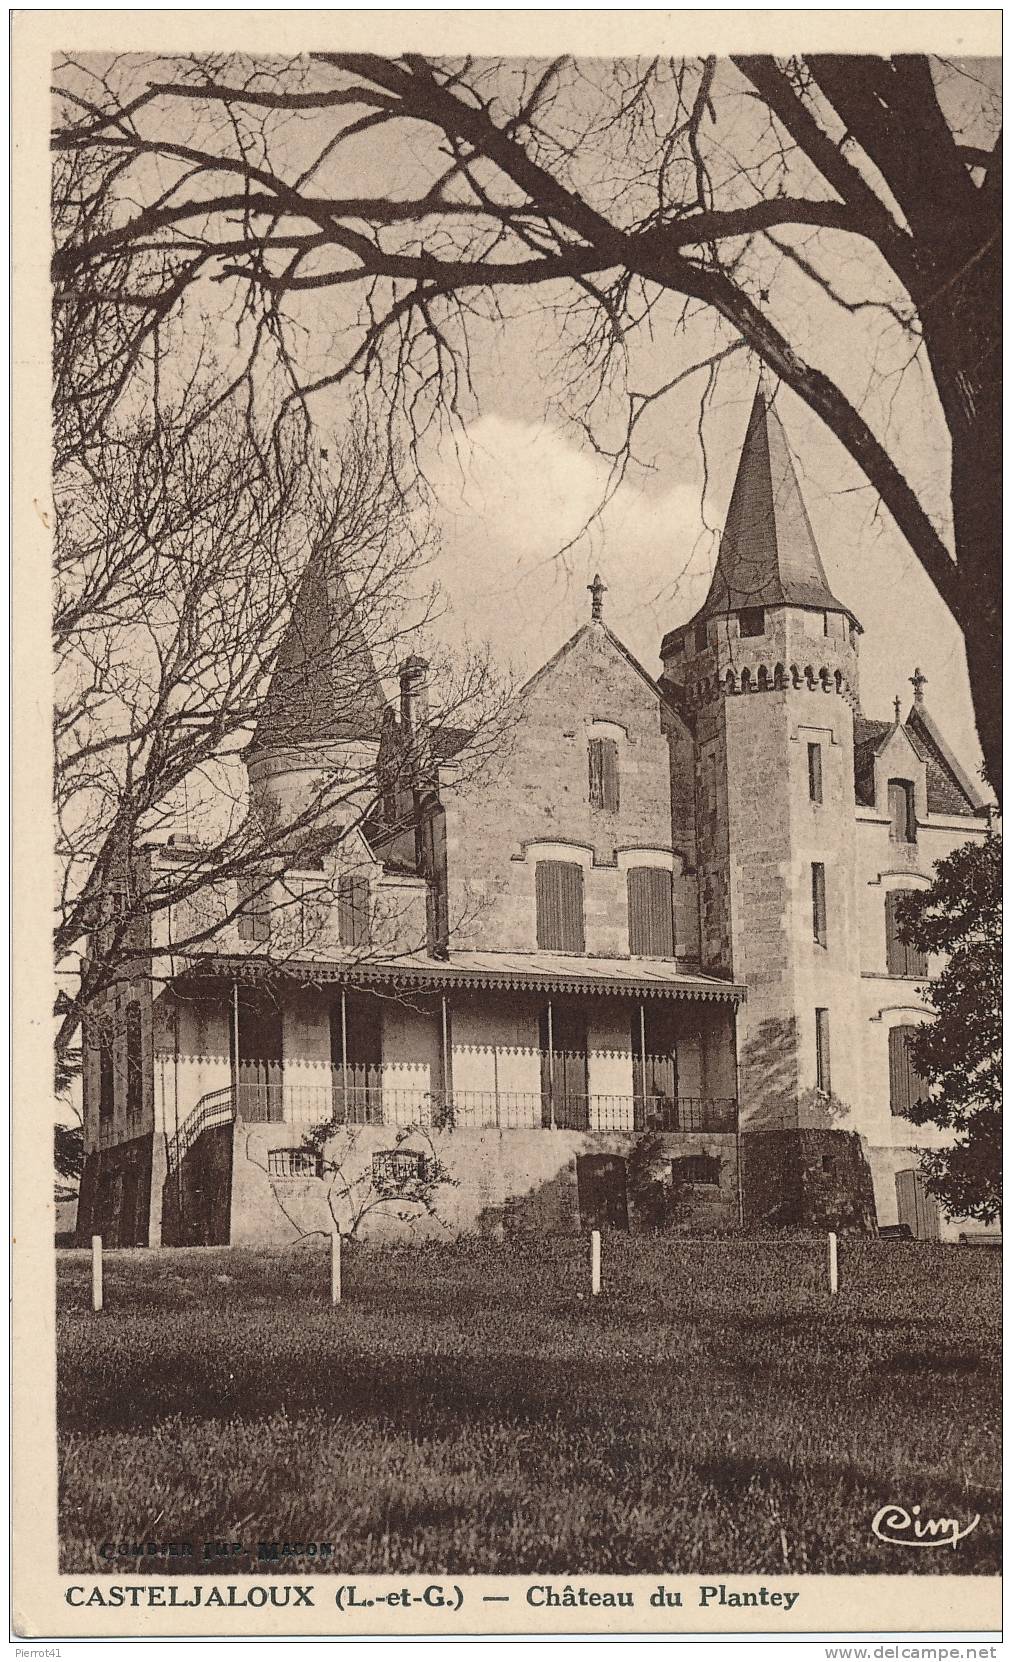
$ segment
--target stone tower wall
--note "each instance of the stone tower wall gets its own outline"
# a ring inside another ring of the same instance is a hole
[[[861,1100],[858,993],[860,985],[855,808],[853,778],[853,719],[857,679],[856,637],[845,614],[781,609],[767,611],[763,636],[740,637],[737,616],[708,621],[705,647],[692,628],[666,640],[665,671],[695,727],[697,856],[700,899],[701,968],[730,975],[750,989],[739,1027],[742,1121],[753,1128],[861,1128],[854,1112]],[[829,1010],[830,1096],[816,1092],[816,1008]],[[827,939],[824,947],[813,937],[812,862],[825,866]],[[809,800],[808,743],[821,746],[823,801]]]

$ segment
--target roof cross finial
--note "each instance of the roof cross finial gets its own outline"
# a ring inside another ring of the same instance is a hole
[[[927,683],[927,678],[922,672],[919,667],[916,667],[913,676],[909,678],[914,690],[914,700],[916,705],[924,705],[924,688]]]
[[[592,609],[591,616],[593,621],[601,621],[603,617],[603,597],[607,590],[607,586],[603,581],[599,573],[596,573],[592,583],[587,586],[592,596]]]
[[[894,719],[897,726],[901,721],[901,700],[899,694],[894,697]]]

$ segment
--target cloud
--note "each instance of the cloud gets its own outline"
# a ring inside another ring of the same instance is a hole
[[[662,633],[690,616],[705,594],[714,555],[712,538],[703,531],[698,485],[688,482],[645,488],[638,482],[623,481],[599,520],[581,537],[583,527],[602,501],[608,483],[608,465],[551,428],[489,414],[472,423],[455,449],[445,444],[430,475],[438,499],[443,545],[433,569],[449,605],[438,631],[448,643],[487,641],[497,659],[530,674],[590,616],[587,586],[598,569],[609,588],[604,607],[608,623],[653,674]]]

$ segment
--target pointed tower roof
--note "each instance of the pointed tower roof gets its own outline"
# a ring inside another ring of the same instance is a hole
[[[787,605],[853,614],[834,597],[830,589],[806,509],[785,434],[762,377],[756,391],[710,589],[697,617],[703,619],[751,607]]]
[[[315,553],[305,571],[249,750],[254,753],[279,745],[338,742],[378,738],[388,706],[365,633],[343,576],[330,568],[325,552]]]

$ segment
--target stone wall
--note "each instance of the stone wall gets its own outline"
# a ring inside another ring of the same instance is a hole
[[[653,685],[628,659],[601,625],[589,625],[543,669],[524,693],[520,717],[497,773],[479,786],[445,794],[452,946],[528,952],[536,949],[535,862],[540,857],[576,860],[583,864],[587,953],[622,956],[629,951],[626,870],[637,850],[648,850],[674,873],[675,912],[684,919],[695,907],[692,850],[672,850],[671,743],[689,743],[675,716],[662,718],[662,700]],[[588,743],[594,736],[605,736],[618,746],[619,806],[617,812],[593,806],[589,799]],[[689,925],[688,941],[677,939],[676,950],[695,949],[695,928]],[[691,831],[691,814],[680,814],[680,836]],[[529,844],[557,845],[556,849],[528,855]]]
[[[76,1225],[76,1244],[86,1247],[94,1234],[101,1235],[105,1248],[147,1246],[150,1242],[152,1195],[153,1140],[149,1134],[88,1153],[85,1158],[79,1192]]]
[[[747,1132],[742,1135],[742,1188],[745,1224],[750,1227],[797,1228],[871,1234],[876,1231],[876,1211],[872,1175],[860,1136],[854,1133],[836,1130],[768,1130]]]
[[[166,1174],[163,1182],[160,1239],[163,1246],[230,1245],[230,1221],[232,1184],[233,1126],[229,1123],[206,1130],[187,1152],[176,1171]]]
[[[237,1126],[233,1169],[231,1242],[238,1245],[281,1244],[297,1239],[301,1233],[332,1228],[328,1189],[343,1231],[350,1228],[356,1209],[373,1199],[373,1156],[399,1150],[438,1160],[450,1180],[434,1190],[435,1214],[393,1198],[369,1210],[358,1232],[362,1238],[451,1238],[463,1233],[576,1233],[581,1227],[577,1161],[586,1156],[612,1156],[625,1163],[627,1215],[631,1229],[644,1228],[630,1171],[635,1150],[648,1144],[658,1181],[672,1186],[671,1161],[703,1153],[719,1163],[719,1184],[681,1185],[674,1218],[689,1227],[732,1226],[737,1220],[737,1178],[734,1135],[544,1132],[459,1130],[400,1136],[389,1127],[361,1126],[339,1134],[324,1150],[325,1160],[340,1165],[339,1175],[273,1176],[269,1151],[297,1147],[300,1137],[290,1126]]]

